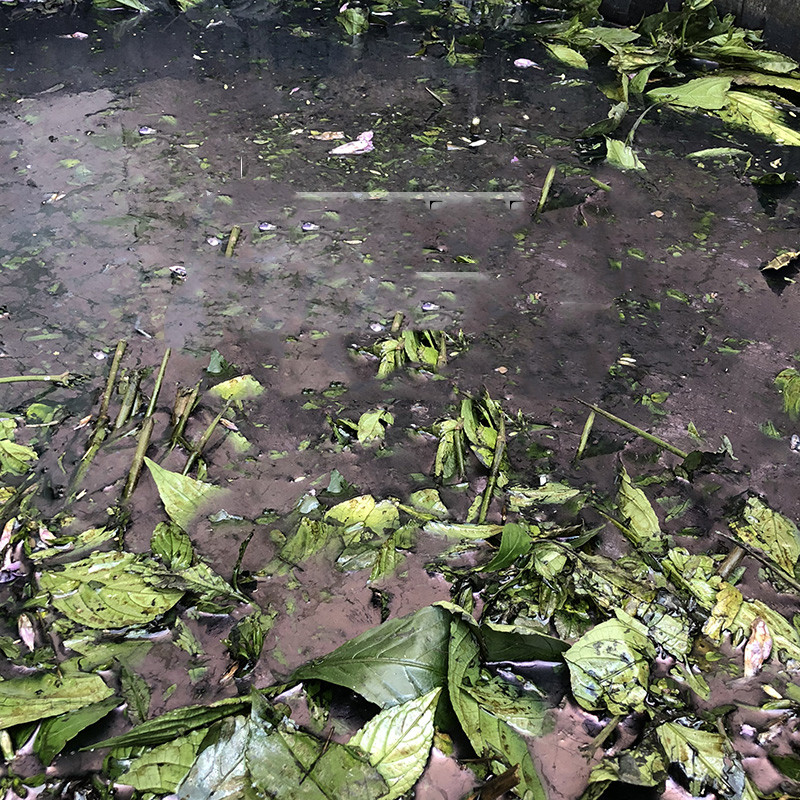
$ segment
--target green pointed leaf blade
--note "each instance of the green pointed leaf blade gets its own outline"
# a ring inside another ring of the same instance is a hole
[[[155,482],[166,511],[170,518],[180,527],[185,530],[205,505],[220,501],[228,493],[224,489],[177,473],[171,472],[161,467],[146,456],[145,461]]]
[[[627,714],[633,712],[644,713],[649,681],[650,663],[655,656],[655,648],[648,637],[645,626],[618,609],[616,618],[602,623],[586,633],[563,655],[569,667],[572,691],[575,698],[582,707],[588,710],[608,709],[612,714]]]
[[[527,527],[517,523],[508,523],[503,526],[500,546],[497,552],[490,562],[480,568],[480,571],[500,571],[506,569],[519,558],[529,553],[532,545],[531,536]]]
[[[141,792],[150,792],[160,794],[168,794],[173,793],[192,767],[201,744],[206,735],[206,730],[200,729],[151,749],[141,756],[132,760],[128,769],[116,781],[128,785]]]
[[[382,711],[351,738],[349,745],[360,748],[368,754],[370,762],[386,781],[389,791],[382,800],[395,800],[410,789],[421,775],[429,757],[434,731],[434,715],[441,691],[439,687],[418,698]]]
[[[637,547],[641,547],[648,552],[661,551],[664,545],[661,533],[659,520],[645,493],[633,484],[625,468],[620,467],[620,479],[617,502],[623,521],[634,536],[634,541]]]
[[[322,680],[349,688],[382,708],[399,704],[414,699],[442,685],[446,677],[450,614],[440,607],[430,606],[403,618],[390,620],[346,643],[330,654],[296,670],[290,680]]]
[[[389,412],[383,409],[377,409],[372,411],[364,412],[360,417],[357,424],[357,437],[360,444],[365,445],[382,442],[385,437],[386,429],[394,423],[394,416]]]
[[[557,481],[550,481],[542,486],[534,488],[521,486],[516,486],[508,488],[509,500],[512,510],[519,510],[540,505],[563,504],[576,497],[580,494],[580,490]]]
[[[606,146],[607,150],[606,155],[606,162],[622,170],[633,170],[642,171],[647,170],[645,166],[640,160],[634,150],[627,144],[620,140],[609,137],[605,137]]]
[[[32,675],[0,681],[0,729],[5,729],[15,725],[64,714],[104,700],[113,694],[113,690],[107,686],[100,676],[71,673],[63,675],[49,674]]]
[[[695,108],[707,110],[717,110],[725,107],[731,83],[731,77],[715,76],[710,76],[691,80],[684,84],[672,87],[661,87],[653,89],[647,92],[647,97],[654,102],[666,102],[671,105],[686,108]]]
[[[569,66],[581,69],[588,69],[588,63],[583,55],[577,51],[565,45],[550,43],[545,43],[545,45],[552,56],[559,61]]]
[[[452,538],[471,540],[477,540],[486,539],[499,534],[502,532],[502,526],[493,524],[456,523],[437,521],[433,520],[426,523],[423,527],[423,531],[430,534]]]
[[[34,742],[34,750],[44,766],[50,765],[54,757],[63,750],[66,744],[87,728],[104,717],[121,703],[120,699],[112,695],[104,700],[46,719],[41,725]]]
[[[159,575],[152,563],[130,553],[107,552],[94,554],[88,558],[42,573],[39,580],[40,588],[49,595],[53,606],[75,623],[95,629],[116,629],[149,623],[174,606],[183,595],[183,591],[155,589],[150,583]]]
[[[162,560],[168,569],[178,571],[191,566],[194,556],[194,549],[190,537],[181,527],[173,523],[158,523],[151,538],[151,553]]]

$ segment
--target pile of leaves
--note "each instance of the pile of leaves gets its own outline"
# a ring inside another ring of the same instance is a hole
[[[402,499],[361,494],[335,471],[325,491],[303,495],[271,533],[278,549],[260,575],[292,574],[311,559],[325,559],[343,572],[360,573],[380,596],[381,581],[400,570],[422,536],[438,542],[439,557],[428,566],[451,581],[453,599],[382,623],[270,687],[255,689],[247,677],[258,662],[276,612],[256,607],[240,574],[245,539],[231,583],[218,576],[195,552],[187,532],[199,513],[226,520],[226,490],[145,459],[169,520],[156,525],[147,555],[125,549],[125,515],[113,516],[116,525],[60,535],[36,511],[32,489],[37,452],[16,440],[16,420],[2,414],[1,470],[9,484],[0,491],[4,582],[12,587],[4,621],[17,627],[0,638],[7,663],[0,685],[0,743],[11,767],[3,785],[20,795],[48,780],[45,773],[14,775],[18,757],[32,751],[44,768],[79,742],[109,751],[97,784],[102,793],[117,785],[130,785],[143,797],[173,794],[194,800],[225,797],[397,799],[412,790],[436,747],[470,764],[487,798],[511,791],[530,800],[548,797],[534,755],[537,739],[553,727],[553,711],[573,703],[593,718],[601,731],[593,746],[599,753],[582,800],[611,796],[619,783],[660,789],[671,774],[695,795],[710,791],[730,800],[763,798],[744,770],[730,721],[731,706],[713,706],[713,686],[731,680],[764,682],[765,711],[782,709],[785,722],[797,718],[800,630],[775,607],[738,587],[747,570],[760,568],[759,578],[797,603],[800,533],[794,523],[752,493],[735,499],[728,511],[731,548],[717,554],[690,552],[672,521],[691,509],[681,490],[720,465],[725,453],[686,453],[662,443],[679,461],[643,483],[662,487],[663,524],[646,492],[619,462],[616,496],[542,475],[532,486],[521,480],[530,469],[510,462],[507,443],[530,433],[530,423],[487,396],[462,398],[456,410],[426,431],[436,448],[429,485]],[[193,614],[227,614],[245,611],[225,641],[240,696],[150,716],[150,686],[136,670],[158,631],[170,630],[177,646],[193,653],[199,646],[185,620]],[[247,374],[212,385],[205,402],[225,403],[217,422],[264,390]],[[369,719],[357,729],[343,728],[334,711],[347,695],[330,686],[358,695]],[[770,757],[792,787],[800,774],[800,758],[775,751]],[[475,498],[466,512],[452,513],[443,500],[445,492],[472,487]],[[127,733],[97,742],[117,708],[134,725]],[[189,454],[187,466],[204,472],[202,449],[209,436],[194,444],[172,432]],[[603,543],[619,534],[627,544],[625,555],[609,557]],[[613,744],[619,726],[636,731],[625,743]],[[158,389],[138,421],[145,432]],[[111,424],[105,407],[97,431]],[[304,726],[292,718],[304,707]]]

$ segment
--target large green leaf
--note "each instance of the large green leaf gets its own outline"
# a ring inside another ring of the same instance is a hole
[[[588,69],[588,64],[585,58],[577,51],[565,45],[552,43],[545,43],[545,45],[552,56],[563,63],[569,66],[582,69]]]
[[[717,110],[725,107],[731,83],[731,77],[713,76],[694,79],[675,87],[661,87],[650,90],[647,94],[648,98],[654,102],[663,101],[675,106],[708,110]]]
[[[382,442],[385,437],[386,429],[394,423],[394,416],[389,412],[384,409],[377,409],[372,411],[364,412],[360,417],[357,424],[357,437],[359,442],[363,445]]]
[[[690,791],[692,795],[701,795],[711,788],[716,789],[721,796],[733,800],[757,800],[758,796],[727,738],[720,734],[697,730],[677,723],[667,722],[657,727],[656,732],[669,763],[679,765],[690,781]]]
[[[492,661],[509,661],[526,662],[535,661],[560,662],[564,652],[569,649],[569,645],[561,640],[543,633],[524,628],[518,625],[511,625],[488,622],[481,622],[480,633],[487,660]]]
[[[519,783],[517,790],[525,800],[545,800],[546,796],[532,760],[526,741],[518,731],[482,704],[487,701],[480,691],[479,649],[468,624],[454,616],[451,627],[448,673],[447,679],[449,696],[454,710],[465,733],[478,756],[491,759],[499,773],[510,767],[518,767]]]
[[[187,476],[165,470],[146,456],[145,461],[155,482],[167,513],[175,523],[185,530],[200,511],[204,505],[219,502],[227,493],[225,489],[193,479]]]
[[[726,121],[745,126],[756,132],[785,145],[800,146],[800,132],[784,124],[783,115],[770,101],[746,92],[731,91],[728,91],[726,107],[718,113]]]
[[[619,489],[617,499],[619,510],[626,525],[633,535],[635,544],[648,552],[662,551],[664,543],[661,536],[659,520],[644,492],[633,484],[625,468],[621,466]]]
[[[330,654],[296,670],[290,680],[321,680],[348,687],[380,707],[393,706],[419,697],[444,684],[446,677],[450,614],[440,607],[430,606],[405,617],[388,621],[346,643]]]
[[[201,729],[151,749],[131,762],[126,772],[117,779],[119,783],[131,786],[139,791],[166,794],[172,793],[188,773],[195,759],[199,748],[206,734],[205,730]]]
[[[173,710],[140,724],[127,733],[100,742],[83,749],[142,747],[152,747],[171,741],[192,731],[209,726],[213,723],[225,718],[248,711],[251,705],[250,697],[225,699],[209,705],[190,706]]]
[[[94,703],[99,703],[112,695],[114,691],[107,686],[100,676],[75,673],[68,673],[60,675],[46,673],[8,679],[0,682],[0,729],[8,728],[12,726],[74,711]]]
[[[159,523],[156,527],[151,538],[151,552],[162,560],[168,569],[178,571],[191,566],[194,556],[194,549],[190,537],[182,528],[174,523]]]
[[[14,435],[16,428],[16,424],[13,419],[0,415],[0,476],[9,473],[13,475],[22,475],[28,471],[32,463],[38,459],[38,455],[32,448],[18,444],[14,440]]]
[[[625,715],[632,712],[644,712],[649,683],[650,663],[655,656],[655,648],[648,636],[645,626],[617,608],[616,618],[600,624],[585,634],[563,655],[570,668],[572,692],[579,704],[588,710],[608,709],[611,713]]]
[[[114,695],[96,703],[46,719],[41,725],[34,742],[34,749],[42,764],[47,766],[57,754],[61,752],[65,745],[81,732],[104,717],[122,702]]]
[[[150,622],[174,606],[183,595],[183,591],[155,588],[151,585],[159,573],[151,562],[131,553],[108,552],[94,554],[88,558],[60,568],[42,572],[39,581],[41,589],[50,595],[52,605],[74,622],[91,628],[104,629],[116,629]]]
[[[325,520],[332,520],[348,527],[355,525],[361,525],[377,534],[382,534],[388,530],[396,528],[399,524],[399,514],[395,504],[388,500],[376,501],[372,495],[361,495],[342,502],[329,509],[325,516]]]
[[[800,554],[800,532],[793,521],[773,510],[757,497],[749,497],[739,516],[729,522],[732,528],[743,542],[761,549],[792,577]]]
[[[349,744],[360,748],[368,754],[370,763],[377,769],[388,785],[390,791],[382,800],[395,800],[410,789],[421,775],[429,757],[434,731],[434,716],[441,688],[439,687],[414,700],[383,710],[350,739]]]
[[[504,570],[512,564],[520,557],[527,554],[530,550],[532,545],[531,537],[528,527],[517,523],[507,523],[503,526],[500,546],[496,554],[487,564],[480,568],[483,571],[499,571]]]

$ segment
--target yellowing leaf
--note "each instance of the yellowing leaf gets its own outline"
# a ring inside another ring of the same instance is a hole
[[[165,469],[161,467],[146,456],[145,461],[155,482],[167,513],[176,524],[185,530],[204,505],[213,501],[221,501],[222,497],[226,495],[226,490],[220,488]]]
[[[793,146],[800,146],[800,133],[784,124],[782,113],[769,101],[746,92],[728,91],[726,107],[718,113],[724,120],[747,127],[754,131],[782,144]]]
[[[433,718],[442,687],[438,687],[418,698],[382,711],[351,738],[349,745],[359,747],[368,754],[370,762],[379,771],[390,790],[380,800],[395,800],[411,788],[422,773],[429,756],[434,730]]]
[[[399,524],[399,514],[397,508],[392,502],[385,500],[378,502],[370,495],[362,495],[340,503],[329,509],[325,516],[326,520],[333,520],[347,527],[360,524],[377,534],[381,534],[388,530],[396,528]]]
[[[644,492],[633,484],[626,470],[621,466],[620,473],[620,484],[617,500],[618,506],[624,522],[633,534],[637,545],[650,552],[662,549],[662,542],[659,521]]]
[[[770,508],[759,497],[750,497],[742,509],[739,517],[730,521],[731,526],[741,540],[762,550],[790,575],[794,576],[795,566],[800,556],[800,532],[794,522]]]
[[[379,442],[383,440],[386,432],[386,428],[394,423],[394,416],[388,411],[380,409],[363,413],[359,419],[357,427],[357,436],[358,440],[362,445]]]
[[[731,77],[711,76],[691,80],[684,84],[672,87],[661,87],[650,90],[647,94],[648,98],[655,102],[664,101],[672,105],[687,108],[696,108],[708,110],[722,109],[726,104],[728,91],[731,83]]]
[[[255,398],[263,393],[265,389],[252,375],[246,374],[218,384],[213,387],[209,390],[210,394],[217,396],[224,400],[231,400],[238,403]]]

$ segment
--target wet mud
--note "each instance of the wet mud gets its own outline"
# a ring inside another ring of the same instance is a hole
[[[435,55],[413,58],[420,31],[392,26],[351,45],[313,14],[256,21],[225,15],[222,26],[156,17],[128,29],[99,26],[94,18],[14,19],[3,10],[0,60],[5,68],[0,100],[0,374],[71,372],[85,377],[72,388],[0,387],[0,407],[13,412],[38,399],[65,407],[67,415],[53,431],[39,467],[49,485],[42,512],[56,512],[89,437],[76,423],[96,407],[116,341],[128,339],[127,366],[157,368],[167,346],[174,350],[149,454],[170,469],[165,445],[171,399],[177,387],[213,382],[205,371],[214,350],[268,388],[235,417],[250,449],[237,452],[223,431],[214,435],[206,453],[209,476],[232,491],[226,509],[244,522],[200,523],[190,532],[197,551],[228,578],[242,539],[254,533],[242,567],[255,574],[276,553],[272,525],[253,522],[270,509],[285,514],[305,491],[323,489],[333,468],[364,492],[405,497],[432,468],[435,449],[417,430],[443,416],[456,398],[451,387],[476,394],[484,387],[509,410],[549,426],[532,437],[540,444],[538,460],[509,448],[523,481],[548,473],[611,491],[617,450],[644,472],[656,452],[608,423],[597,423],[587,459],[571,466],[587,411],[574,398],[593,402],[685,450],[695,449],[690,422],[713,450],[726,435],[738,459],[722,490],[686,488],[698,502],[691,519],[674,522],[673,533],[696,527],[688,546],[708,553],[725,549],[722,503],[744,490],[758,492],[785,515],[800,519],[800,455],[789,448],[794,426],[784,414],[773,377],[798,358],[799,291],[793,282],[771,288],[759,268],[780,251],[798,247],[798,191],[765,196],[736,164],[686,158],[693,151],[729,143],[753,153],[751,173],[799,170],[798,154],[709,120],[663,110],[650,115],[637,132],[636,147],[648,171],[630,175],[581,156],[573,137],[606,114],[608,103],[595,86],[604,77],[559,66],[535,43],[497,37],[476,68],[451,66]],[[256,672],[256,684],[267,685],[381,621],[383,612],[362,571],[344,575],[320,560],[289,581],[259,578],[255,598],[280,612]],[[151,713],[236,693],[220,643],[232,621],[200,618],[192,622],[203,656],[155,643],[141,667],[156,687]],[[464,331],[472,345],[445,368],[445,380],[402,374],[383,384],[352,348],[386,334],[397,311],[411,327]],[[584,789],[591,762],[582,749],[594,736],[586,714],[568,705],[535,750],[551,799],[575,800]],[[123,429],[103,448],[74,512],[76,528],[101,524],[123,485],[136,443]],[[401,575],[381,586],[392,617],[451,596],[444,578],[426,569],[439,545],[423,541]],[[381,406],[397,416],[381,453],[335,443],[328,420]],[[144,475],[132,499],[127,545],[143,551],[162,514],[154,484]],[[471,782],[453,762],[437,755],[416,792],[424,800],[463,797]],[[337,143],[309,138],[320,131],[343,131],[347,140],[373,129],[375,151],[345,158],[327,155]],[[541,215],[534,211],[548,169],[557,166],[551,202]],[[761,750],[746,742],[755,779],[769,785]],[[199,435],[219,409],[200,406],[189,435]],[[544,69],[517,70],[511,65],[516,56],[533,57]],[[91,34],[86,42],[58,38],[78,25]],[[234,224],[243,230],[230,258],[223,254]],[[434,204],[413,194],[461,192]],[[476,195],[517,192],[523,203]],[[184,680],[191,665],[204,668],[190,686]],[[59,770],[86,769],[65,758]],[[772,420],[781,438],[761,432]],[[450,493],[453,506],[472,500]],[[408,196],[379,199],[381,190]]]

